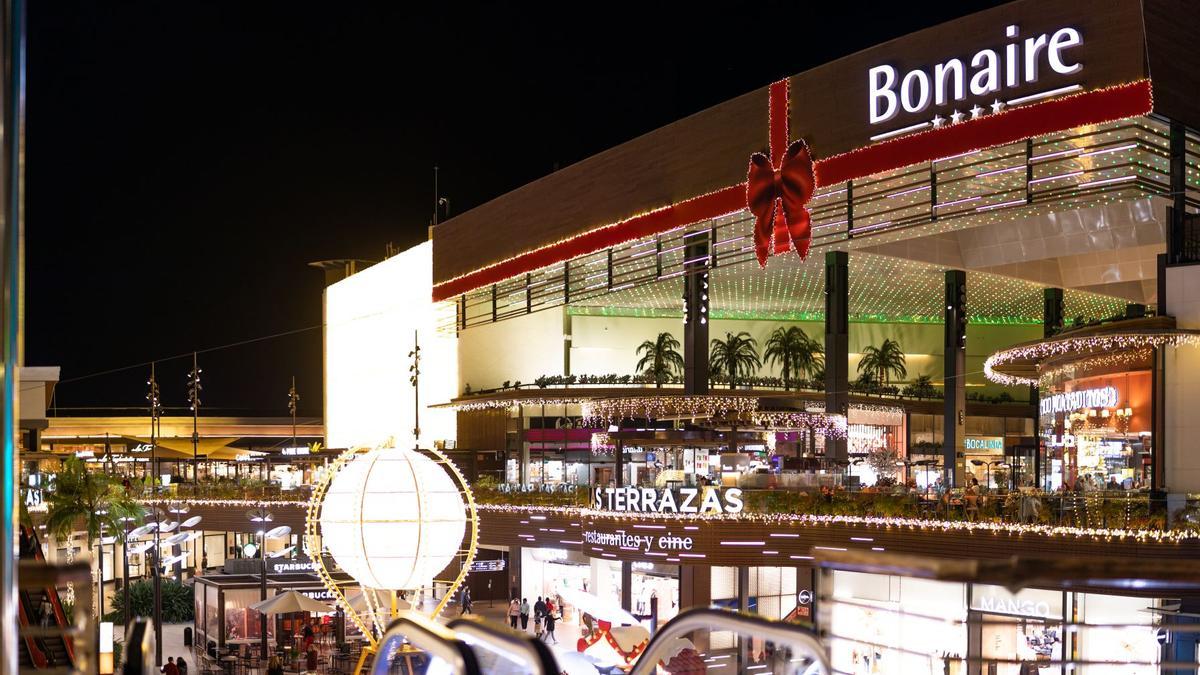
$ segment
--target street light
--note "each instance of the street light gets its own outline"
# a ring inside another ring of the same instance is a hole
[[[267,567],[265,551],[265,543],[268,538],[278,538],[290,534],[290,527],[282,526],[270,530],[260,529],[255,531],[255,535],[262,538],[257,553],[261,562],[260,575],[260,601],[265,601],[267,597]],[[264,529],[274,519],[273,514],[262,508],[256,508],[247,512],[247,519]],[[268,657],[267,626],[267,619],[265,613],[260,612],[260,637],[262,657],[265,661]]]

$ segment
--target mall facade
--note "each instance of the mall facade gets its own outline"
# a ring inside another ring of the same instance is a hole
[[[847,569],[818,574],[821,557],[855,551],[981,560],[1143,561],[1147,572],[1200,554],[1192,496],[1200,492],[1200,417],[1193,413],[1200,382],[1200,72],[1194,45],[1200,22],[1186,2],[1018,1],[882,44],[760,88],[567,167],[436,226],[427,242],[333,283],[325,293],[326,444],[334,448],[418,440],[479,459],[480,541],[497,556],[495,593],[531,598],[580,589],[613,599],[654,627],[686,607],[715,604],[821,625],[841,672],[939,672],[956,657],[1006,673],[1034,661],[1042,672],[1068,672],[1067,660],[1090,672],[1157,672],[1157,663],[1195,657],[1195,634],[1163,635],[1159,623],[1200,611],[1200,595],[1166,583],[1115,589],[1045,578],[1030,587]],[[418,401],[407,384],[418,345]]]

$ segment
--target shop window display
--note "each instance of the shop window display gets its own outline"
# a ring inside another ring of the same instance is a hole
[[[1039,483],[1044,489],[1061,491],[1140,490],[1149,485],[1153,450],[1151,407],[1151,373],[1147,370],[1107,374],[1073,373],[1071,378],[1053,382],[1043,390],[1039,422],[1042,444],[1042,472]]]

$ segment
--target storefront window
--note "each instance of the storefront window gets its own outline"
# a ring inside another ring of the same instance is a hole
[[[260,639],[261,635],[260,612],[249,608],[261,599],[261,591],[257,589],[224,590],[225,626],[225,643],[251,643]],[[274,631],[273,621],[268,621],[268,638],[272,638]]]
[[[535,603],[537,598],[553,598],[563,611],[562,621],[576,622],[582,619],[570,601],[565,598],[570,596],[569,590],[580,591],[597,596],[602,601],[620,607],[621,593],[621,579],[620,562],[589,558],[577,552],[564,549],[540,549],[522,548],[521,587],[522,598],[527,598],[531,605]]]
[[[1151,599],[1093,594],[1077,594],[1076,601],[1082,621],[1089,626],[1078,629],[1079,650],[1083,661],[1106,662],[1121,665],[1096,665],[1084,667],[1081,672],[1091,675],[1103,674],[1110,675],[1153,675],[1159,673],[1157,665],[1131,665],[1136,663],[1153,664],[1159,663],[1160,647],[1151,609],[1156,603]]]
[[[1064,628],[1062,624],[1064,596],[1062,592],[1034,589],[1025,589],[1013,594],[1003,587],[986,585],[973,585],[972,590],[972,609],[977,615],[972,617],[973,640],[978,639],[980,657],[985,665],[986,672],[995,672],[999,675],[1023,675],[1034,667],[1039,674],[1061,673],[1061,666],[1055,664],[1064,658]]]
[[[859,674],[889,673],[943,675],[946,671],[946,663],[960,660],[965,655],[966,637],[965,584],[846,572],[834,572],[830,649],[834,668],[840,672]]]
[[[631,593],[632,613],[648,627],[659,627],[679,613],[679,566],[660,565],[646,562],[633,562],[631,574]]]
[[[1042,468],[1039,483],[1044,489],[1079,491],[1106,490],[1138,490],[1150,484],[1153,450],[1151,392],[1151,374],[1149,369],[1117,373],[1076,377],[1055,382],[1042,391],[1039,423],[1042,445],[1041,450]]]

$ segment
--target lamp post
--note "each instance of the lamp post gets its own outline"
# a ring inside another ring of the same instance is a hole
[[[292,441],[291,446],[295,449],[297,436],[296,429],[297,424],[296,422],[298,403],[300,397],[296,389],[294,374],[291,380],[291,385],[288,394],[288,406],[291,418],[292,428]]]
[[[162,409],[159,386],[156,380],[155,371],[155,363],[152,361],[150,378],[147,382],[148,390],[146,397],[148,403],[150,418],[150,438],[151,464],[154,472],[153,480],[158,481],[159,466],[156,448],[156,443],[159,420]]]
[[[193,419],[193,428],[192,437],[193,453],[192,468],[193,478],[198,489],[198,442],[199,438],[198,431],[198,412],[201,404],[200,395],[202,388],[200,377],[202,370],[198,368],[197,353],[193,351],[192,358],[192,369],[188,375],[188,400]]]
[[[260,572],[260,601],[265,601],[267,597],[267,568],[265,552],[266,533],[264,529],[259,529],[254,533],[260,538],[260,545],[257,553],[261,563]],[[262,508],[250,510],[247,515],[249,520],[260,527],[265,528],[266,524],[273,520],[273,514]],[[260,611],[260,636],[261,656],[265,661],[268,657],[267,622],[266,614]]]

